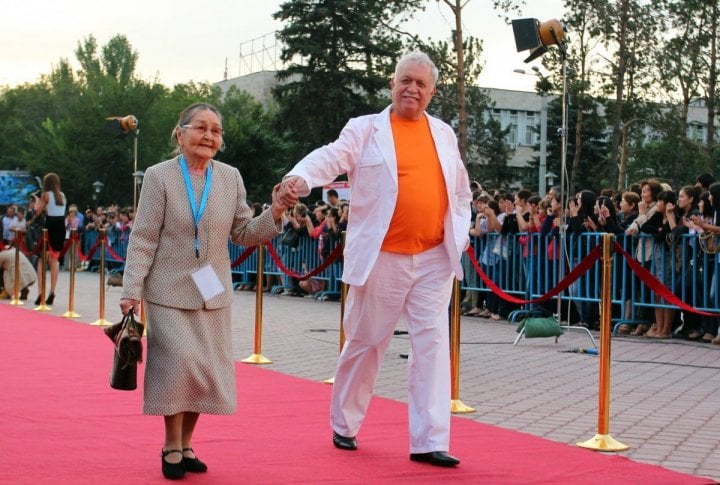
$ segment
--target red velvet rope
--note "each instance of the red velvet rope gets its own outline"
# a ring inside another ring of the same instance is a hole
[[[241,264],[254,252],[257,247],[257,245],[253,246],[251,246],[245,249],[245,251],[237,258],[231,264],[231,268],[237,267]]]
[[[61,250],[57,252],[53,251],[46,239],[46,246],[48,253],[56,259],[58,259],[67,252],[71,244],[71,239],[67,239],[69,240],[66,240]]]
[[[300,275],[284,266],[280,258],[277,254],[273,246],[269,244],[266,246],[271,257],[282,272],[291,277],[300,280],[306,280],[319,274],[338,259],[340,258],[344,247],[339,243],[321,265],[304,275]]]
[[[720,316],[720,313],[712,313],[699,310],[685,303],[673,293],[670,289],[666,287],[628,253],[624,249],[619,243],[615,242],[613,244],[614,251],[622,255],[625,259],[632,270],[655,294],[664,299],[669,303],[676,306],[685,311],[705,316],[714,317]]]
[[[102,242],[102,238],[98,237],[96,240],[95,244],[92,246],[87,255],[83,255],[83,254],[79,247],[78,248],[79,258],[80,256],[81,261],[86,262],[90,261],[94,255],[95,252]]]
[[[125,259],[118,255],[114,251],[110,245],[107,245],[106,248],[108,252],[111,257],[118,261],[124,262],[126,260]]]
[[[491,291],[503,299],[509,302],[523,305],[537,303],[548,300],[553,297],[556,296],[566,289],[592,266],[601,257],[601,246],[596,247],[562,280],[551,290],[547,293],[537,298],[530,300],[525,300],[517,298],[505,292],[492,281],[484,272],[480,266],[476,258],[473,246],[468,246],[467,252],[476,271]]]

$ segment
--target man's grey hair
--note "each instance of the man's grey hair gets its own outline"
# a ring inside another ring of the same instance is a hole
[[[396,66],[394,76],[397,79],[400,73],[408,63],[416,63],[430,67],[434,85],[437,84],[439,73],[438,69],[428,55],[420,51],[412,51],[403,55],[397,63]]]

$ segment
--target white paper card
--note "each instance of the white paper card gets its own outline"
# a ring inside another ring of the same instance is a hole
[[[224,287],[217,275],[212,266],[208,264],[204,267],[192,273],[193,280],[205,301],[207,301],[223,292],[224,291]]]

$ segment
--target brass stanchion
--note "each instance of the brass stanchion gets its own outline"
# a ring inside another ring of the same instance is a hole
[[[584,442],[577,443],[577,446],[597,451],[612,452],[629,450],[628,446],[614,439],[609,433],[610,380],[610,347],[611,299],[611,273],[612,259],[611,252],[612,234],[603,234],[603,255],[602,260],[603,264],[600,315],[601,319],[599,359],[599,379],[598,432],[592,439]]]
[[[345,342],[344,327],[344,314],[347,295],[348,289],[348,285],[341,281],[340,317],[339,342],[339,352],[341,352],[343,348]],[[344,247],[345,243],[346,233],[344,230],[341,235],[341,243]],[[334,376],[330,378],[323,381],[324,383],[329,384],[334,384]]]
[[[451,302],[450,343],[451,381],[451,413],[455,414],[468,413],[472,413],[477,410],[464,404],[459,398],[460,364],[459,354],[460,338],[460,281],[455,277],[453,284],[453,292]]]
[[[16,228],[14,229],[15,237],[15,260],[14,277],[15,281],[13,295],[10,305],[14,305],[21,306],[25,303],[19,299],[20,287],[20,233],[20,229]]]
[[[42,228],[41,245],[41,269],[39,272],[39,280],[38,282],[40,290],[40,305],[34,308],[35,311],[49,311],[53,309],[46,304],[45,286],[47,258],[47,250],[48,232],[46,228]]]
[[[75,274],[76,270],[77,238],[77,229],[71,229],[70,236],[71,240],[70,251],[70,264],[69,287],[69,296],[68,311],[61,315],[66,318],[77,318],[82,316],[74,311]]]
[[[249,357],[242,360],[242,362],[252,364],[268,364],[273,362],[261,354],[262,326],[263,279],[264,253],[264,244],[260,243],[257,247],[258,256],[257,256],[256,297],[255,326],[254,353]]]
[[[342,281],[341,284],[340,314],[339,342],[339,352],[341,352],[343,348],[345,342],[344,327],[344,314],[346,299],[347,299],[348,285]],[[323,381],[324,383],[329,384],[334,384],[334,376],[330,378]]]
[[[100,263],[99,272],[100,276],[99,285],[99,319],[92,323],[92,325],[106,326],[112,324],[104,318],[105,308],[105,256],[106,234],[106,229],[99,229],[100,245],[99,247],[100,251]]]

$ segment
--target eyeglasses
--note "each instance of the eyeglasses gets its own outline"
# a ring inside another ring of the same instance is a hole
[[[209,131],[213,138],[221,138],[223,135],[223,129],[218,127],[209,127],[204,125],[186,124],[181,126],[181,128],[188,129],[192,129],[203,135]]]

